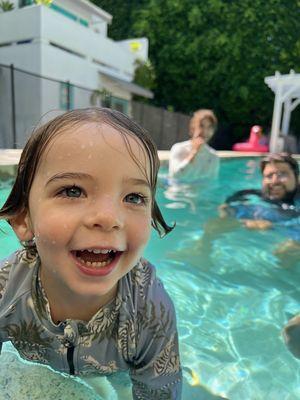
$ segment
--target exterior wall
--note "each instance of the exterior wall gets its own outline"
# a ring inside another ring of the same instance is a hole
[[[33,121],[37,122],[40,117],[42,112],[41,89],[40,83],[33,77],[18,71],[14,71],[14,85],[15,91],[18,95],[15,100],[16,116],[16,134],[17,132],[16,142],[18,147],[22,147],[25,143],[28,132],[31,128]],[[7,64],[13,64],[35,73],[39,72],[41,68],[41,46],[37,43],[30,43],[21,45],[14,44],[10,46],[0,47],[0,63]],[[0,79],[0,147],[8,148],[13,146],[13,137],[11,121],[12,106],[11,89],[11,76],[7,69],[2,69],[2,79]]]
[[[23,8],[0,14],[0,44],[20,42],[26,40],[38,40],[55,45],[84,58],[91,63],[95,63],[99,71],[108,72],[124,80],[131,81],[134,73],[134,66],[135,58],[133,54],[120,44],[76,22],[69,19],[55,11],[43,6],[29,6]],[[24,68],[23,64],[17,66]],[[57,58],[56,63],[61,62]]]
[[[83,3],[79,1],[69,0],[55,0],[53,3],[54,6],[58,6],[76,15],[80,18],[88,22],[89,27],[98,32],[103,36],[107,36],[107,25],[112,21],[112,16],[108,13],[92,4],[90,8],[86,7]]]
[[[69,53],[56,47],[44,43],[40,43],[41,53],[41,68],[40,72],[43,76],[50,77],[60,80],[69,81],[74,84],[84,86],[93,89],[98,86],[98,70],[97,66],[85,59]]]
[[[131,116],[131,108],[130,101],[132,97],[130,92],[113,82],[104,82],[100,72],[106,73],[128,82],[132,81],[134,73],[135,61],[138,55],[132,52],[127,42],[116,42],[106,37],[106,30],[110,15],[104,12],[103,18],[82,2],[81,7],[72,0],[61,0],[53,2],[89,20],[90,27],[85,26],[48,7],[34,5],[18,8],[18,0],[14,11],[0,13],[0,64],[9,65],[13,64],[17,68],[52,79],[41,79],[15,70],[15,77],[16,139],[17,147],[22,147],[31,129],[41,118],[44,122],[67,108],[63,101],[64,83],[54,82],[53,79],[68,82],[74,85],[90,88],[90,91],[78,88],[71,87],[71,108],[86,107],[90,105],[91,94],[94,89],[103,87],[112,92],[112,106],[123,110]],[[0,68],[0,147],[13,147],[11,83],[9,68]],[[147,48],[147,38],[143,42]],[[96,33],[97,23],[99,29]]]
[[[16,9],[9,12],[5,12],[0,14],[0,44],[7,43],[36,38],[40,36],[40,23],[41,25],[40,13],[39,11],[41,7],[36,6],[34,7],[27,7],[20,9]]]
[[[17,44],[15,43],[9,46],[0,47],[0,63],[8,65],[14,64],[14,66],[31,72],[40,74],[42,66],[41,63],[41,48],[40,43],[36,42],[31,43],[23,44]],[[1,32],[0,35],[1,38]]]

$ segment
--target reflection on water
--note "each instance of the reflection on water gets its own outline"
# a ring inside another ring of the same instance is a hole
[[[166,180],[162,179],[159,194],[159,203],[168,222],[176,221],[176,229],[162,241],[153,236],[146,255],[158,266],[158,273],[162,278],[176,305],[181,342],[182,363],[194,371],[202,385],[213,392],[233,400],[248,399],[287,399],[300,399],[299,378],[299,362],[287,351],[281,336],[282,327],[290,317],[299,311],[300,294],[298,288],[298,281],[300,277],[300,264],[299,259],[293,262],[291,268],[283,268],[274,250],[283,240],[288,238],[289,230],[279,226],[269,231],[250,231],[241,226],[229,229],[214,238],[210,243],[203,244],[204,227],[208,220],[217,220],[217,208],[229,195],[238,190],[250,188],[260,188],[259,161],[250,159],[245,161],[241,160],[223,160],[219,182],[211,186],[200,185],[196,188],[190,188],[186,186],[168,187]]]
[[[222,396],[232,400],[295,400],[300,398],[300,364],[286,349],[281,336],[281,329],[290,317],[299,311],[300,292],[298,288],[300,277],[300,264],[298,260],[291,268],[282,268],[273,250],[283,239],[284,232],[276,229],[268,231],[249,231],[242,227],[227,232],[215,238],[209,248],[201,245],[205,222],[217,217],[217,208],[227,196],[237,190],[260,187],[258,160],[222,160],[220,180],[211,186],[199,184],[196,189],[185,186],[169,187],[166,180],[166,171],[162,170],[159,178],[158,202],[168,223],[176,222],[176,226],[172,233],[160,240],[154,232],[145,254],[157,267],[157,272],[174,301],[177,311],[182,361],[184,370],[184,391],[183,400],[216,400]],[[23,392],[15,398],[22,400],[29,399],[24,394],[26,389],[37,394],[35,398],[39,398],[40,381],[44,381],[43,398],[48,399],[55,383],[61,390],[61,399],[70,399],[69,388],[73,388],[72,396],[73,400],[95,398],[91,390],[71,378],[67,378],[44,367],[36,367],[34,374],[26,363],[26,379],[23,369],[25,365],[6,352],[0,363],[0,388],[9,383],[22,388]],[[6,250],[0,246],[0,257],[17,247],[17,243],[10,232],[5,244]]]

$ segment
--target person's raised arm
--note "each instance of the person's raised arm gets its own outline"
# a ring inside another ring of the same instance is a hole
[[[193,168],[193,162],[195,158],[205,143],[202,137],[192,138],[189,142],[178,143],[173,146],[170,151],[169,169],[169,173],[171,177],[176,177],[174,176],[180,177],[181,174],[185,173],[187,169]]]

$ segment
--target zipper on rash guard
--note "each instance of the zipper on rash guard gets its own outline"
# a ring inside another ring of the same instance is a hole
[[[72,345],[67,348],[67,359],[69,367],[69,371],[70,375],[74,375],[75,373],[74,363],[73,359],[74,351],[75,347]]]

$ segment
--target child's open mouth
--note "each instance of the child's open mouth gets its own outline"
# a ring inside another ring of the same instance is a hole
[[[82,250],[75,250],[71,252],[82,266],[89,268],[96,269],[105,267],[112,263],[115,259],[115,258],[121,254],[121,252],[116,250],[108,249],[86,249]]]

